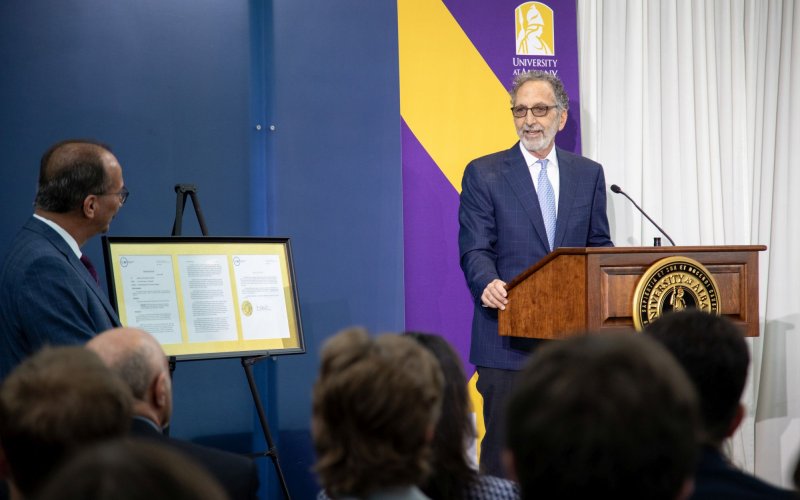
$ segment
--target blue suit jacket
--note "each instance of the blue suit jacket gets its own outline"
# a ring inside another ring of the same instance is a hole
[[[477,366],[515,370],[520,369],[530,350],[530,342],[523,349],[520,339],[498,336],[497,310],[481,307],[480,297],[487,284],[498,278],[507,282],[549,253],[549,245],[536,191],[528,168],[518,143],[510,149],[476,159],[468,165],[463,176],[459,217],[460,227],[459,238],[460,260],[471,293],[475,301],[470,356],[470,361]],[[588,159],[556,148],[559,166],[560,185],[555,240],[555,247],[612,246],[606,210],[606,190],[602,165]]]
[[[6,257],[0,277],[0,380],[4,377],[20,362],[46,344],[59,345],[84,343],[101,331],[118,326],[120,322],[105,293],[94,280],[85,267],[60,235],[42,221],[31,217],[17,234]]]

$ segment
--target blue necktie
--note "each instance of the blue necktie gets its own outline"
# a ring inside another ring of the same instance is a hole
[[[537,195],[539,199],[540,209],[542,214],[551,252],[554,248],[554,240],[556,224],[556,211],[554,189],[548,178],[547,169],[548,159],[543,159],[536,162],[542,166],[538,178]]]

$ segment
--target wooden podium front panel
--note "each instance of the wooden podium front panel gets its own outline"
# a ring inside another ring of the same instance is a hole
[[[633,297],[637,283],[641,277],[650,266],[661,259],[676,254],[666,253],[651,253],[629,256],[621,263],[618,255],[589,255],[589,281],[594,279],[598,285],[588,288],[604,291],[589,298],[589,318],[588,325],[590,329],[617,329],[621,327],[633,327]],[[747,300],[752,296],[757,297],[758,273],[757,252],[736,253],[733,259],[729,252],[680,252],[679,255],[691,258],[700,262],[707,268],[716,282],[720,299],[720,312],[744,329],[747,336],[759,336],[757,304]],[[643,265],[631,265],[631,260],[641,260]],[[596,259],[596,265],[592,266],[591,259]],[[592,268],[597,271],[592,278]],[[597,301],[593,305],[592,298]]]
[[[733,320],[739,320],[744,321],[745,317],[741,302],[742,298],[746,297],[746,291],[743,287],[744,285],[743,274],[745,270],[743,265],[710,265],[706,266],[712,274],[719,288],[719,293],[721,297],[720,309],[722,314],[729,316]]]
[[[638,266],[634,267],[626,266],[599,266],[600,273],[599,280],[601,290],[606,290],[605,294],[599,294],[596,298],[600,303],[593,309],[597,313],[590,321],[591,329],[606,328],[633,327],[632,308],[633,296],[636,285],[646,268]]]
[[[570,337],[570,333],[586,329],[586,308],[587,286],[585,274],[585,260],[583,256],[573,255],[565,255],[548,263],[509,292],[509,302],[504,313],[499,315],[498,329],[501,336],[524,336],[549,339]]]
[[[618,329],[622,327],[633,327],[633,298],[637,284],[647,269],[660,260],[669,257],[686,257],[702,263],[713,277],[718,289],[720,312],[742,327],[747,336],[759,336],[758,295],[758,252],[766,250],[766,246],[746,246],[694,247],[672,247],[560,248],[516,277],[508,285],[510,303],[506,310],[498,313],[500,335],[548,339],[564,338],[589,330]]]

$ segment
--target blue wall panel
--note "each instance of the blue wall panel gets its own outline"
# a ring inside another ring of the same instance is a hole
[[[33,0],[0,1],[0,149],[3,153],[1,195],[5,216],[0,224],[0,245],[2,249],[32,211],[40,154],[53,142],[70,137],[93,137],[111,145],[120,160],[131,197],[112,225],[111,235],[169,235],[175,210],[174,183],[194,182],[212,235],[247,235],[250,220],[247,193],[250,171],[250,60],[249,5],[244,1],[165,1],[109,2],[101,0],[63,0],[56,2]],[[188,436],[252,432],[252,404],[241,367],[236,360],[182,363],[176,372],[173,435]],[[98,237],[83,248],[96,263],[103,260]],[[184,222],[185,234],[199,234],[198,226],[190,212]]]
[[[309,431],[311,385],[316,376],[320,343],[341,328],[358,323],[375,332],[403,329],[402,209],[396,15],[395,2],[258,0],[144,0],[136,2],[108,2],[101,0],[7,0],[0,3],[0,147],[4,151],[0,192],[6,214],[0,225],[0,247],[4,247],[31,211],[39,157],[49,144],[66,137],[95,137],[114,146],[132,196],[112,226],[111,235],[167,235],[171,228],[175,202],[174,183],[196,183],[211,235],[270,235],[291,237],[308,353],[267,362],[256,369],[293,497],[306,498],[317,490],[310,471],[313,460]],[[261,441],[239,360],[181,362],[176,373],[174,435],[245,448]],[[93,240],[84,249],[96,262],[102,261],[99,241]],[[185,234],[200,233],[190,211],[184,222]]]
[[[270,118],[277,128],[269,137],[272,159],[270,166],[270,210],[273,232],[292,236],[308,355],[280,359],[277,363],[281,441],[287,460],[290,485],[299,498],[309,498],[311,454],[298,451],[311,446],[308,431],[311,386],[316,376],[320,344],[343,326],[362,325],[375,332],[402,330],[403,326],[402,193],[397,47],[396,6],[394,1],[370,2],[355,0],[331,2],[298,2],[278,0],[273,2],[274,58],[272,70],[274,114]]]

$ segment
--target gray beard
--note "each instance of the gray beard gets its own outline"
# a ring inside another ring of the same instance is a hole
[[[526,150],[531,151],[538,151],[543,149],[547,147],[550,141],[548,137],[543,135],[540,139],[528,139],[524,137],[520,139],[522,143]]]
[[[520,140],[522,144],[529,152],[540,151],[548,147],[554,139],[558,131],[558,124],[555,122],[549,127],[543,127],[543,132],[541,138],[537,139],[529,139],[524,137],[524,132],[519,134]]]

